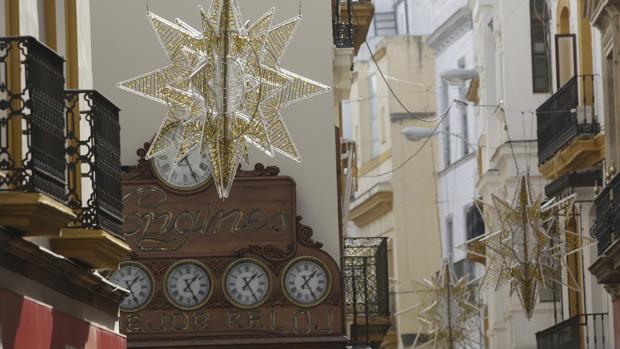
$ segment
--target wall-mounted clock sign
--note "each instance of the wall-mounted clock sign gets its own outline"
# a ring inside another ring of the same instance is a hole
[[[266,266],[258,260],[247,258],[242,258],[232,263],[227,269],[224,274],[224,278],[222,279],[224,292],[228,300],[235,306],[242,309],[251,309],[256,308],[263,304],[268,298],[271,292],[272,286],[272,278]]]
[[[196,309],[202,306],[207,302],[211,295],[213,290],[213,279],[209,270],[204,264],[194,260],[180,260],[172,265],[165,274],[164,279],[164,289],[167,299],[176,307],[185,310],[191,310]]]
[[[177,191],[188,192],[192,192],[202,188],[208,184],[212,178],[210,168],[207,162],[207,155],[201,154],[197,147],[184,158],[175,165],[175,161],[176,153],[173,149],[152,159],[152,168],[154,173],[165,186]]]
[[[291,302],[301,307],[312,307],[317,305],[322,302],[329,293],[331,286],[331,276],[326,266],[318,259],[311,257],[300,257],[293,260],[285,267],[284,275],[282,279],[282,288]]]
[[[111,282],[123,288],[127,289],[130,293],[123,301],[120,306],[122,311],[129,312],[134,312],[142,309],[148,304],[154,293],[154,286],[153,277],[149,270],[139,263],[128,261],[122,263],[117,271],[115,271],[108,277]]]

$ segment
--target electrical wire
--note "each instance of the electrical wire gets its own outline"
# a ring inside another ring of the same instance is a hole
[[[395,99],[398,103],[406,112],[409,115],[413,118],[423,122],[434,122],[439,119],[428,119],[417,116],[410,111],[404,104],[401,100],[388,82],[386,77],[381,69],[367,40],[365,40],[365,44],[370,54],[371,58],[375,65],[377,70],[379,73],[391,94]]]
[[[422,145],[409,157],[395,168],[389,171],[375,175],[368,175],[358,176],[358,178],[372,178],[381,177],[392,173],[398,170],[420,153],[423,149],[430,141],[437,131],[439,127],[448,115],[451,109],[456,101],[453,101],[443,113],[438,116],[439,122],[433,127],[432,132],[430,136],[426,138]]]

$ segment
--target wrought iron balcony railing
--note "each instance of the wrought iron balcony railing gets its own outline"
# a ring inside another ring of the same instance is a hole
[[[594,201],[596,216],[595,224],[592,229],[592,234],[598,241],[598,254],[600,255],[615,241],[620,237],[620,176],[616,175],[599,194]]]
[[[65,156],[65,123],[63,111],[64,95],[63,59],[50,49],[32,37],[2,37],[0,41],[0,191],[15,191],[37,193],[42,193],[63,203],[67,203],[67,164]]]
[[[389,303],[388,263],[387,238],[346,238],[345,243],[345,251],[343,259],[343,275],[345,298],[345,311],[347,316],[351,316],[353,320],[351,338],[352,344],[363,343],[368,343],[372,316],[390,316]],[[359,323],[358,318],[363,318],[363,324]]]
[[[468,209],[466,213],[466,236],[467,240],[470,240],[481,235],[485,234],[485,225],[479,210],[476,205],[471,205]]]
[[[65,92],[66,112],[66,120],[68,125],[67,140],[67,154],[69,161],[69,206],[78,212],[78,219],[70,226],[91,229],[103,229],[122,239],[123,234],[122,225],[122,215],[120,145],[119,109],[111,102],[96,91],[90,90],[69,90]],[[87,182],[86,188],[93,188],[89,194],[81,184]]]
[[[583,314],[572,317],[549,328],[536,333],[537,349],[579,349],[583,348],[602,349],[606,349],[611,346],[607,338],[609,336],[606,332],[606,327],[608,324],[608,313],[596,313],[594,314]]]
[[[332,2],[334,7],[332,25],[334,45],[339,48],[348,48],[353,47],[354,43],[353,32],[353,0],[336,0]],[[344,19],[342,15],[343,10],[346,10],[347,15]]]
[[[538,156],[540,165],[552,158],[556,153],[578,137],[592,137],[600,132],[600,126],[594,111],[594,94],[592,93],[594,85],[594,75],[580,75],[572,78],[536,110],[537,116]]]

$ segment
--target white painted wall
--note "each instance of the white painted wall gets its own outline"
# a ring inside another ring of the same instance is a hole
[[[457,247],[466,241],[466,210],[472,205],[475,194],[476,170],[475,145],[465,145],[462,140],[455,136],[440,132],[438,146],[435,152],[436,166],[438,170],[437,181],[437,188],[443,257],[451,256],[456,263],[467,255]],[[440,50],[436,50],[435,69],[435,82],[437,97],[437,110],[439,114],[447,112],[445,119],[439,127],[438,131],[443,131],[446,125],[450,124],[450,132],[462,136],[467,135],[469,143],[476,144],[474,114],[473,107],[466,107],[468,115],[467,131],[463,128],[461,114],[462,106],[454,105],[448,110],[454,99],[465,99],[461,96],[459,86],[447,85],[441,77],[446,71],[459,68],[459,60],[465,60],[465,69],[473,69],[476,57],[474,47],[473,32],[471,29],[462,33],[449,37],[445,43],[435,43],[440,46],[449,45]],[[467,3],[461,0],[442,1],[434,2],[433,7],[432,27],[435,31],[441,26],[457,11]],[[444,148],[448,141],[450,148],[450,166],[446,167]],[[452,220],[452,234],[449,230],[448,220]],[[466,92],[470,82],[466,81],[464,87]],[[468,155],[464,155],[464,148],[468,149]],[[448,29],[456,32],[456,28]]]
[[[167,65],[166,57],[159,44],[156,36],[147,20],[144,1],[110,0],[91,2],[93,45],[94,87],[121,107],[121,130],[122,162],[125,166],[137,163],[135,151],[146,141],[150,141],[165,114],[165,106],[115,88],[116,83],[163,66]],[[281,170],[281,174],[293,177],[297,183],[298,213],[304,217],[303,222],[314,229],[316,239],[324,243],[327,251],[337,260],[339,255],[334,129],[333,96],[332,92],[283,108],[283,116],[292,137],[301,154],[303,162],[299,164],[279,155],[274,158],[270,158],[257,151],[252,150],[250,155],[251,163],[261,162],[267,165],[277,165]],[[331,86],[333,81],[331,13],[330,1],[318,1],[303,1],[303,18],[282,62],[282,66],[292,71]],[[299,10],[298,1],[282,0],[261,1],[239,0],[239,5],[245,19],[254,21],[273,6],[276,10],[274,23],[278,23],[297,15]],[[196,28],[200,28],[200,14],[194,1],[149,0],[149,10],[172,21],[176,16]]]

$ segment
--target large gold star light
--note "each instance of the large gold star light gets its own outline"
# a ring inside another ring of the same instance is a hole
[[[512,203],[492,194],[492,203],[477,202],[483,218],[487,232],[465,243],[464,248],[470,253],[486,258],[486,271],[481,280],[481,289],[498,289],[506,284],[510,285],[510,294],[517,294],[527,318],[532,317],[541,286],[554,287],[556,285],[564,285],[572,289],[578,290],[578,283],[567,266],[566,260],[567,256],[595,243],[593,239],[571,231],[566,226],[566,221],[573,213],[574,194],[561,200],[552,199],[544,203],[541,194],[534,201],[527,176],[520,176]]]
[[[422,326],[420,333],[415,340],[412,347],[417,349],[428,348],[438,349],[475,348],[481,348],[481,336],[482,311],[472,283],[468,279],[468,275],[457,278],[452,263],[444,261],[440,272],[436,275],[426,279],[424,283],[419,284],[417,292],[420,296],[421,304],[415,307],[419,309],[418,318]]]
[[[272,27],[273,8],[250,26],[244,25],[236,0],[213,0],[208,12],[201,10],[202,30],[198,31],[179,19],[172,23],[150,12],[147,15],[170,61],[168,66],[117,84],[123,89],[166,105],[169,109],[156,134],[146,157],[151,158],[175,148],[177,162],[185,158],[192,149],[196,148],[207,157],[219,196],[223,198],[228,196],[241,159],[247,158],[248,144],[252,144],[270,156],[277,152],[299,162],[301,158],[280,115],[280,108],[290,104],[329,91],[328,87],[281,68],[280,61],[302,16],[295,17]]]

